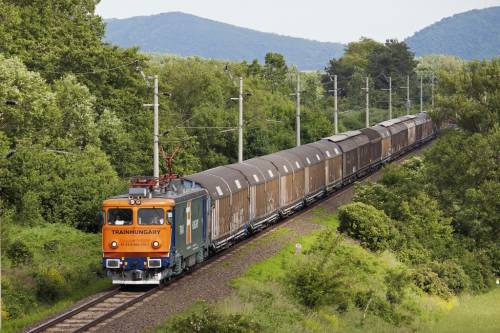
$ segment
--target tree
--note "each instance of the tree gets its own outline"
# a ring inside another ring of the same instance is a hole
[[[264,77],[270,82],[272,91],[276,90],[285,83],[287,72],[288,74],[288,68],[285,62],[284,56],[278,53],[268,52],[265,57],[264,72]]]

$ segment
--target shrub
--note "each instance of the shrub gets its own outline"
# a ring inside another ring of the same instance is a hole
[[[422,266],[412,271],[412,279],[416,286],[425,292],[429,294],[438,296],[448,300],[451,296],[451,292],[444,281],[440,279],[437,273],[433,272],[431,268],[426,266]]]
[[[432,262],[429,265],[433,272],[437,273],[440,279],[446,284],[448,288],[456,294],[468,289],[470,285],[470,279],[459,264],[453,260],[447,260],[442,263]]]
[[[205,303],[199,303],[190,313],[174,317],[166,326],[158,331],[163,332],[190,333],[211,333],[215,332],[222,333],[244,333],[261,332],[261,326],[256,322],[240,314],[225,314],[217,312],[212,306],[209,306]]]
[[[23,241],[19,240],[14,240],[8,247],[6,253],[7,257],[11,260],[14,266],[31,263],[33,260],[33,252],[29,248]]]
[[[358,202],[341,207],[338,214],[340,222],[339,231],[347,233],[350,236],[360,240],[363,245],[374,251],[380,251],[391,247],[395,242],[398,236],[397,231],[391,224],[391,219],[382,211],[378,210],[372,206]]]
[[[292,295],[302,304],[311,308],[327,304],[336,304],[339,310],[346,310],[351,298],[350,292],[346,285],[348,276],[347,272],[341,267],[333,267],[330,265],[326,265],[327,258],[309,256],[309,260],[301,264],[297,264],[289,272],[286,277],[287,284]]]
[[[66,295],[69,291],[69,287],[66,280],[61,272],[54,267],[50,267],[45,269],[41,269],[36,275],[37,297],[40,300],[46,302],[52,302],[57,300]]]

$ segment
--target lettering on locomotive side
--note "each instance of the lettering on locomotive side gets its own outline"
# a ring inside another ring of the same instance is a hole
[[[127,235],[158,235],[160,234],[160,230],[158,229],[154,229],[152,230],[111,230],[112,232],[112,234]]]

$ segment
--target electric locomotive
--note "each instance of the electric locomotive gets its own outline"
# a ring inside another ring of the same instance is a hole
[[[157,284],[173,275],[179,274],[183,270],[204,260],[208,253],[206,233],[206,214],[207,196],[206,191],[200,188],[188,188],[180,187],[180,182],[172,181],[169,187],[155,190],[153,180],[132,183],[128,194],[112,197],[104,201],[102,207],[102,237],[103,265],[114,284]]]

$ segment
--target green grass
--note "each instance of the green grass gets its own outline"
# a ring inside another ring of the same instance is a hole
[[[459,297],[456,306],[441,318],[437,321],[418,331],[424,333],[445,332],[455,333],[462,332],[474,332],[478,333],[495,332],[500,332],[500,287],[496,287],[495,289],[487,293],[475,296],[466,295]]]
[[[57,313],[61,312],[67,309],[76,302],[84,298],[107,289],[111,288],[111,280],[104,278],[95,281],[95,283],[88,285],[81,289],[76,289],[73,293],[63,300],[51,305],[42,305],[35,308],[35,310],[18,319],[2,320],[1,332],[8,333],[21,331],[25,327]]]
[[[106,289],[111,285],[108,279],[104,278],[100,263],[101,253],[101,234],[90,234],[79,231],[69,226],[60,224],[43,224],[34,227],[10,226],[7,239],[2,239],[2,274],[2,332],[9,332],[16,331],[45,317],[63,310],[75,302],[87,296]],[[12,247],[20,240],[26,250],[9,253],[9,249],[20,247]],[[15,259],[20,252],[30,258],[23,263],[15,264]]]

